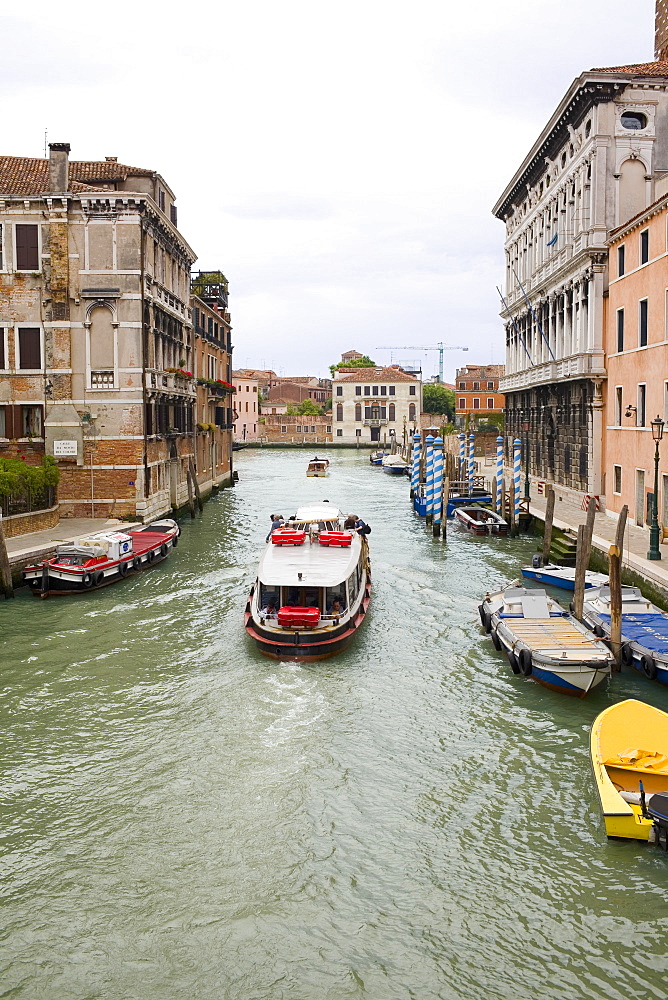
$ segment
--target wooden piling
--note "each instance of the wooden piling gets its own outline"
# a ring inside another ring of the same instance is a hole
[[[573,608],[573,612],[576,618],[581,621],[583,612],[585,573],[587,568],[587,563],[584,562],[585,548],[585,538],[586,526],[582,523],[578,528],[574,589]]]
[[[0,589],[6,599],[14,598],[11,569],[9,561],[1,518],[0,516]]]
[[[190,515],[193,520],[196,517],[192,483],[192,477],[190,467],[188,467],[186,475],[188,494],[188,502]]]
[[[549,563],[549,556],[551,547],[555,502],[555,493],[552,486],[548,486],[547,491],[545,520],[542,559],[543,564]]]
[[[199,486],[197,479],[194,461],[191,457],[189,460],[189,468],[190,470],[192,483],[197,501],[197,505],[200,512],[203,512],[203,502]]]
[[[441,523],[442,531],[441,536],[443,541],[447,541],[447,509],[450,493],[450,477],[448,474],[444,479],[443,483],[442,504],[442,516]]]
[[[621,671],[622,621],[621,556],[620,548],[615,544],[609,547],[608,559],[609,565],[610,613],[610,645],[615,658],[614,671]]]
[[[616,533],[615,544],[620,549],[620,557],[623,557],[624,543],[624,538],[628,512],[628,507],[625,503],[621,509],[618,520]]]

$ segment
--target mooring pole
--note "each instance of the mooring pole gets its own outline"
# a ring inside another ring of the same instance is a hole
[[[618,545],[610,545],[609,550],[609,578],[610,600],[610,645],[615,658],[615,671],[621,671],[622,625],[622,599],[621,576],[621,554]]]
[[[547,487],[546,508],[543,545],[542,558],[543,565],[548,564],[552,539],[555,499],[555,492],[551,485]]]
[[[3,593],[6,600],[14,597],[11,568],[7,551],[1,515],[0,516],[0,589]]]

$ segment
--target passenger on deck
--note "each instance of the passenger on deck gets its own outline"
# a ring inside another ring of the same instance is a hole
[[[344,611],[343,603],[339,598],[333,600],[329,610],[329,614],[334,617],[340,616]]]
[[[260,613],[264,618],[273,619],[277,619],[277,611],[275,605],[273,601],[268,601],[265,607],[261,609]]]
[[[359,534],[364,536],[370,532],[370,530],[363,520],[361,520],[356,514],[351,514],[346,519],[343,528],[355,530]]]
[[[270,530],[266,538],[267,543],[268,542],[272,533],[283,526],[284,522],[282,515],[278,514],[271,514],[270,517],[272,523],[271,524]]]

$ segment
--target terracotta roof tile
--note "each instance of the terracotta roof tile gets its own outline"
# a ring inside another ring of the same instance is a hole
[[[649,63],[639,64],[633,64],[615,67],[598,68],[594,68],[589,72],[639,76],[668,77],[668,61],[657,60]]]
[[[48,159],[24,157],[0,156],[0,195],[39,195],[44,193],[48,186]],[[154,176],[154,171],[128,166],[112,161],[69,161],[69,169],[70,191],[81,192],[108,189],[113,182],[126,180],[130,176]]]
[[[411,382],[416,384],[419,380],[396,367],[387,367],[383,368],[358,368],[354,374],[347,375],[337,380],[333,384],[347,382],[384,382],[388,383],[397,382]]]

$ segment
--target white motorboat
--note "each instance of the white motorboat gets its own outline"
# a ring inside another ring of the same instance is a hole
[[[410,465],[398,454],[384,456],[381,463],[381,464],[384,471],[390,474],[401,475],[406,475],[409,471]]]
[[[621,659],[623,665],[635,668],[649,679],[668,684],[668,615],[643,596],[639,588],[623,586],[622,591],[622,636]],[[609,585],[586,592],[583,608],[583,619],[598,637],[610,640],[611,601]]]
[[[575,585],[575,568],[553,564],[540,565],[540,555],[536,559],[536,565],[522,568],[521,572],[523,576],[541,583],[567,590],[574,591]],[[585,589],[600,587],[608,584],[608,577],[603,574],[587,570],[585,574]]]

